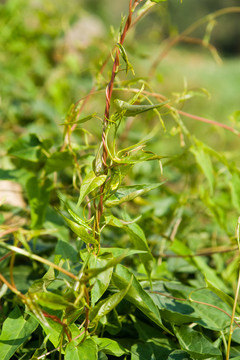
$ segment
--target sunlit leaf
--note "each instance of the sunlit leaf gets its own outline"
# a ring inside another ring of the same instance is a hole
[[[221,351],[214,346],[211,341],[207,339],[204,335],[186,326],[182,326],[179,328],[174,326],[174,330],[182,348],[191,355],[195,359],[207,359],[209,358],[222,359],[222,355]]]
[[[118,292],[101,301],[94,307],[92,312],[90,316],[92,320],[92,324],[94,324],[98,322],[102,317],[106,315],[116,307],[122,300],[126,295],[128,291],[132,284],[132,277],[127,284],[125,288],[122,289]]]
[[[109,267],[104,271],[100,273],[90,281],[93,286],[91,290],[91,294],[92,306],[99,300],[106,290],[110,282],[113,270],[113,267]],[[104,268],[112,258],[112,254],[110,253],[105,253],[105,254],[98,256],[91,254],[91,255],[89,259],[89,268],[93,268],[95,269],[100,268]]]
[[[33,297],[36,302],[40,305],[47,308],[55,310],[62,310],[66,308],[67,306],[72,305],[67,301],[66,301],[62,295],[60,295],[48,292],[40,292],[33,294]]]
[[[102,175],[96,176],[94,172],[92,171],[87,174],[82,183],[80,189],[80,195],[78,201],[78,206],[82,203],[83,199],[91,192],[102,185],[105,182],[107,175]]]
[[[94,337],[94,340],[98,346],[100,351],[101,351],[109,355],[119,357],[125,354],[127,354],[130,352],[127,350],[116,341],[109,338],[102,338]]]
[[[130,271],[122,265],[118,265],[116,268],[116,272],[113,273],[112,277],[112,281],[115,286],[120,289],[125,289],[130,280],[133,278],[132,284],[128,292],[125,297],[128,301],[132,303],[146,315],[150,319],[159,326],[169,332],[162,323],[159,311],[151,298],[146,291],[142,288],[140,284],[134,275],[132,275]]]
[[[87,231],[86,227],[85,227],[69,219],[60,212],[59,213],[63,218],[66,222],[70,228],[81,240],[87,244],[95,244],[99,242]]]
[[[39,323],[35,319],[31,317],[27,320],[22,316],[21,312],[17,306],[9,314],[9,315],[3,324],[1,333],[0,338],[0,348],[1,360],[7,360],[12,359],[12,357],[16,351],[28,338],[37,327]]]
[[[78,341],[73,341],[68,344],[66,348],[65,356],[65,360],[97,360],[98,358],[97,353],[98,351],[97,346],[93,340],[89,338],[80,343],[76,342]]]
[[[122,204],[123,202],[127,202],[132,200],[139,196],[141,196],[152,190],[157,188],[161,186],[164,182],[160,182],[162,183],[145,185],[146,184],[140,185],[136,185],[120,187],[112,196],[108,199],[104,203],[106,207],[111,207]]]

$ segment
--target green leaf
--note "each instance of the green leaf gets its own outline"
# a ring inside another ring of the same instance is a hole
[[[57,152],[53,153],[49,158],[48,156],[45,166],[46,173],[49,174],[53,172],[57,172],[65,169],[66,167],[71,166],[72,166],[73,162],[73,159],[71,154],[67,151],[62,151],[64,152]]]
[[[119,357],[125,354],[127,354],[130,352],[127,350],[116,341],[108,338],[102,338],[94,337],[94,339],[95,343],[99,346],[99,351],[105,352],[103,353],[114,356]]]
[[[89,234],[87,229],[86,228],[86,227],[80,225],[73,221],[69,219],[65,216],[59,211],[58,211],[59,213],[63,218],[69,226],[74,233],[84,242],[87,244],[97,244],[98,242],[93,236]]]
[[[208,181],[211,195],[213,194],[213,190],[215,181],[214,173],[212,164],[211,159],[204,146],[201,142],[197,141],[196,142],[196,146],[191,148],[190,151],[194,154],[196,161],[206,177]]]
[[[119,258],[119,257],[124,258],[128,256],[131,256],[137,254],[145,253],[145,251],[132,249],[117,248],[111,247],[113,248],[107,248],[101,247],[99,254],[105,254],[109,253],[114,255],[112,256]]]
[[[237,343],[240,344],[240,328],[238,327],[234,329],[232,336],[232,340]]]
[[[222,359],[222,354],[220,350],[213,346],[212,342],[209,340],[202,334],[186,326],[182,326],[179,328],[174,326],[174,331],[177,337],[182,348],[187,352],[195,359],[209,359],[207,358]]]
[[[135,75],[133,67],[129,61],[128,58],[126,51],[122,44],[118,43],[117,44],[117,48],[118,46],[121,55],[123,59],[126,64],[126,75],[130,69],[132,73],[135,77]]]
[[[134,245],[135,249],[140,250],[139,255],[148,275],[150,276],[152,269],[152,265],[153,257],[148,246],[148,244],[144,233],[140,226],[135,223],[131,221],[127,221],[121,220],[117,218],[112,215],[105,217],[107,224],[121,228],[122,228],[129,234],[130,238]]]
[[[196,313],[196,316],[201,320],[195,320],[195,322],[199,324],[205,328],[217,331],[221,331],[229,326],[229,317],[224,313],[220,310],[226,311],[226,313],[231,314],[232,310],[229,306],[222,301],[218,296],[207,289],[200,289],[198,290],[194,288],[183,286],[185,285],[169,282],[163,284],[170,292],[173,296],[184,298],[187,300],[190,299],[194,300],[190,302],[190,306],[195,310],[194,317]],[[215,307],[211,307],[212,304]],[[193,302],[196,300],[198,302]],[[155,290],[155,283],[154,288]],[[210,304],[210,306],[207,305]]]
[[[98,300],[99,300],[106,290],[110,282],[113,270],[113,267],[109,267],[104,271],[100,273],[94,278],[90,282],[93,286],[91,291],[91,295],[92,305],[93,307]],[[91,255],[89,259],[89,268],[102,268],[106,267],[109,261],[109,259],[112,259],[112,254],[110,253],[106,254],[96,256],[98,255],[91,254]]]
[[[176,350],[172,352],[169,356],[167,360],[189,360],[190,358],[189,354],[187,352],[180,350]]]
[[[81,124],[86,122],[90,120],[95,117],[97,113],[96,112],[89,115],[85,117],[81,118],[77,120],[78,112],[78,106],[72,105],[69,110],[69,115],[71,116],[67,116],[65,123],[59,125],[66,125]]]
[[[70,244],[65,241],[59,240],[58,241],[55,250],[55,256],[60,255],[63,259],[72,261],[74,263],[78,261],[79,261],[79,255],[77,250]]]
[[[127,293],[132,283],[132,277],[123,289],[122,289],[118,292],[99,302],[93,309],[90,315],[91,320],[91,324],[96,324],[102,317],[106,315],[115,308],[120,303]]]
[[[32,295],[35,301],[39,304],[44,307],[48,307],[49,309],[58,310],[62,310],[66,309],[67,306],[72,305],[67,301],[66,301],[62,295],[55,294],[50,292],[39,292]]]
[[[40,279],[35,280],[28,290],[29,292],[34,293],[39,292],[43,292],[55,279],[56,278],[55,271],[52,267],[50,267],[43,277]]]
[[[217,276],[215,270],[210,267],[207,264],[203,258],[199,257],[188,257],[190,258],[185,257],[185,260],[190,263],[195,265],[198,269],[200,271],[201,271],[205,278],[206,278],[216,287],[221,289],[222,291],[227,292],[228,290],[226,286],[219,276]],[[174,241],[171,246],[171,250],[180,255],[185,255],[183,256],[189,255],[193,255],[192,251],[184,244],[182,242],[175,238]]]
[[[82,183],[80,189],[80,195],[78,201],[77,206],[81,206],[80,205],[85,197],[91,192],[102,185],[105,182],[107,175],[102,175],[96,176],[94,172],[92,171],[87,174]]]
[[[131,348],[131,360],[143,360],[141,359],[148,360],[167,360],[170,350],[151,341],[144,343],[137,342],[139,343],[133,345]]]
[[[134,245],[135,249],[144,251],[147,253],[139,254],[139,256],[144,266],[149,277],[150,277],[152,271],[153,263],[153,257],[149,248],[145,235],[143,231],[139,225],[135,223],[131,223],[133,224],[128,224],[126,228],[126,232],[129,234],[130,238]]]
[[[31,214],[31,228],[35,229],[37,228],[41,228],[45,219],[46,211],[49,201],[50,192],[52,188],[52,184],[51,180],[47,178],[41,181],[35,175],[28,180],[26,184],[27,196],[30,204]]]
[[[41,142],[35,134],[30,134],[16,140],[8,151],[9,154],[17,157],[21,159],[30,161],[34,162],[38,162],[40,158],[41,154]]]
[[[132,105],[127,102],[117,99],[115,99],[114,102],[119,112],[120,111],[124,111],[124,116],[135,116],[141,113],[155,109],[162,107],[168,103],[170,102],[168,101],[166,101],[161,103],[150,105]]]
[[[222,300],[228,305],[232,308],[234,305],[234,299],[228,295],[228,294],[224,292],[215,286],[214,285],[207,277],[205,277],[205,281],[207,285],[208,289],[209,289],[214,293]]]
[[[157,188],[164,184],[164,182],[160,182],[162,183],[147,185],[143,185],[145,184],[139,185],[125,186],[121,187],[116,191],[114,195],[113,195],[108,199],[104,202],[104,205],[109,208],[115,206],[122,204],[123,202],[127,202],[132,200],[139,196],[141,196],[152,190]]]
[[[7,360],[11,359],[13,355],[16,351],[29,337],[32,333],[37,327],[39,323],[35,319],[31,317],[27,320],[24,319],[17,305],[13,311],[9,313],[8,318],[4,322],[2,327],[2,331],[0,337],[0,348],[1,360]]]
[[[93,340],[91,339],[86,339],[85,341],[80,343],[79,345],[77,341],[73,341],[67,344],[65,355],[65,360],[97,360],[98,358],[97,352],[98,352],[97,346]]]
[[[159,308],[163,319],[173,324],[181,325],[186,323],[190,323],[200,319],[200,318],[195,311],[195,309],[191,306],[189,304],[185,304],[172,299],[167,298],[162,295],[155,293],[151,293],[150,295],[154,302]]]
[[[41,325],[49,340],[54,346],[56,348],[59,346],[61,339],[63,335],[63,326],[59,322],[55,321],[50,318],[46,318],[47,324],[45,324],[41,322],[40,325]],[[72,324],[68,326],[68,330],[69,332],[72,336],[74,338],[78,336],[80,341],[84,336],[85,335],[81,333],[76,324]]]
[[[116,270],[112,276],[112,281],[114,285],[119,289],[125,289],[131,279],[133,278],[132,284],[128,292],[125,297],[128,301],[132,303],[139,309],[151,320],[159,326],[168,332],[170,331],[162,324],[160,314],[158,309],[151,298],[148,294],[142,287],[136,278],[128,269],[121,265],[117,265]]]

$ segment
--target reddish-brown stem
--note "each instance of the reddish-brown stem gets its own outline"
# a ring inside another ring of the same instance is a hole
[[[69,342],[73,341],[72,340],[71,334],[69,332],[67,328],[67,324],[66,324],[60,320],[57,316],[48,314],[47,312],[43,311],[42,312],[44,316],[44,317],[49,318],[55,322],[60,324],[61,325],[62,325],[64,333],[65,333],[67,337]]]
[[[108,153],[106,143],[106,128],[108,124],[109,118],[110,108],[110,104],[114,83],[115,78],[118,70],[119,64],[119,50],[120,49],[116,48],[116,53],[112,69],[111,77],[106,89],[106,102],[104,116],[104,123],[102,135],[103,150],[102,159],[103,167],[106,174],[107,171],[107,161]],[[134,4],[132,4],[132,0],[129,0],[129,13],[122,33],[120,37],[119,43],[122,45],[125,39],[127,32],[131,25],[132,17],[132,13],[135,8],[142,0],[134,0]],[[104,183],[100,188],[100,197],[99,204],[97,212],[97,220],[99,224],[103,211],[103,196],[105,185],[104,187]]]
[[[15,232],[19,230],[19,228],[10,228],[12,229],[8,229],[4,231],[1,233],[0,234],[0,238],[8,234]]]
[[[201,117],[191,114],[188,113],[180,110],[177,110],[178,113],[182,115],[193,119],[199,121],[211,124],[216,126],[221,127],[230,131],[234,133],[235,135],[240,136],[240,133],[235,129],[225,124],[205,118]]]
[[[2,261],[13,254],[12,250],[11,252],[9,252],[0,258],[0,263]]]

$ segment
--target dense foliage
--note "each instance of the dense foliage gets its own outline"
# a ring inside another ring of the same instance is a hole
[[[240,359],[240,335],[238,295],[240,283],[239,262],[240,165],[235,151],[220,151],[227,144],[237,146],[239,137],[238,127],[239,109],[227,109],[233,124],[209,119],[197,108],[208,101],[209,92],[201,87],[189,86],[187,77],[183,85],[174,84],[172,65],[186,50],[175,50],[168,69],[162,62],[176,44],[181,42],[202,45],[220,62],[216,48],[211,43],[211,32],[218,17],[240,13],[240,7],[222,9],[199,20],[181,33],[175,33],[156,51],[151,50],[150,39],[156,46],[155,19],[167,16],[167,2],[159,0],[130,0],[118,30],[112,27],[109,32],[99,18],[89,13],[79,2],[43,1],[10,0],[1,4],[1,60],[5,63],[0,72],[3,84],[1,94],[1,151],[0,192],[1,200],[0,283],[1,315],[0,354],[2,360],[29,359],[103,360],[119,358],[132,360]],[[205,30],[202,38],[190,37],[199,26]],[[141,39],[142,24],[149,15],[151,19]],[[231,83],[224,78],[224,86],[231,88]],[[189,113],[195,101],[195,114]]]

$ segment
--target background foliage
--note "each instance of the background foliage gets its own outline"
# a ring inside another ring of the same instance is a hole
[[[234,41],[239,31],[239,9],[216,18],[211,17],[191,35],[190,42],[182,41],[166,48],[192,21],[224,7],[225,1],[200,2],[185,1],[147,2],[150,12],[128,31],[123,47],[119,46],[120,67],[115,80],[109,123],[104,121],[105,91],[110,79],[115,53],[113,47],[120,39],[128,14],[128,2],[82,2],[9,0],[0,3],[1,51],[1,147],[0,151],[1,241],[0,246],[1,316],[0,352],[3,359],[165,359],[239,359],[238,289],[239,285],[238,223],[240,208],[240,176],[238,151],[239,131],[239,47]],[[171,102],[164,107],[143,112],[142,104],[159,103],[167,99]],[[103,162],[105,145],[102,139],[102,130],[107,138],[107,160]],[[134,104],[130,111],[124,101],[118,108],[116,98]],[[102,68],[107,55],[112,51],[107,64]],[[216,121],[215,125],[206,123],[207,118]],[[120,27],[121,13],[127,14]],[[91,98],[85,98],[95,86]],[[219,47],[220,58],[214,46]],[[233,1],[228,6],[239,5]]]

